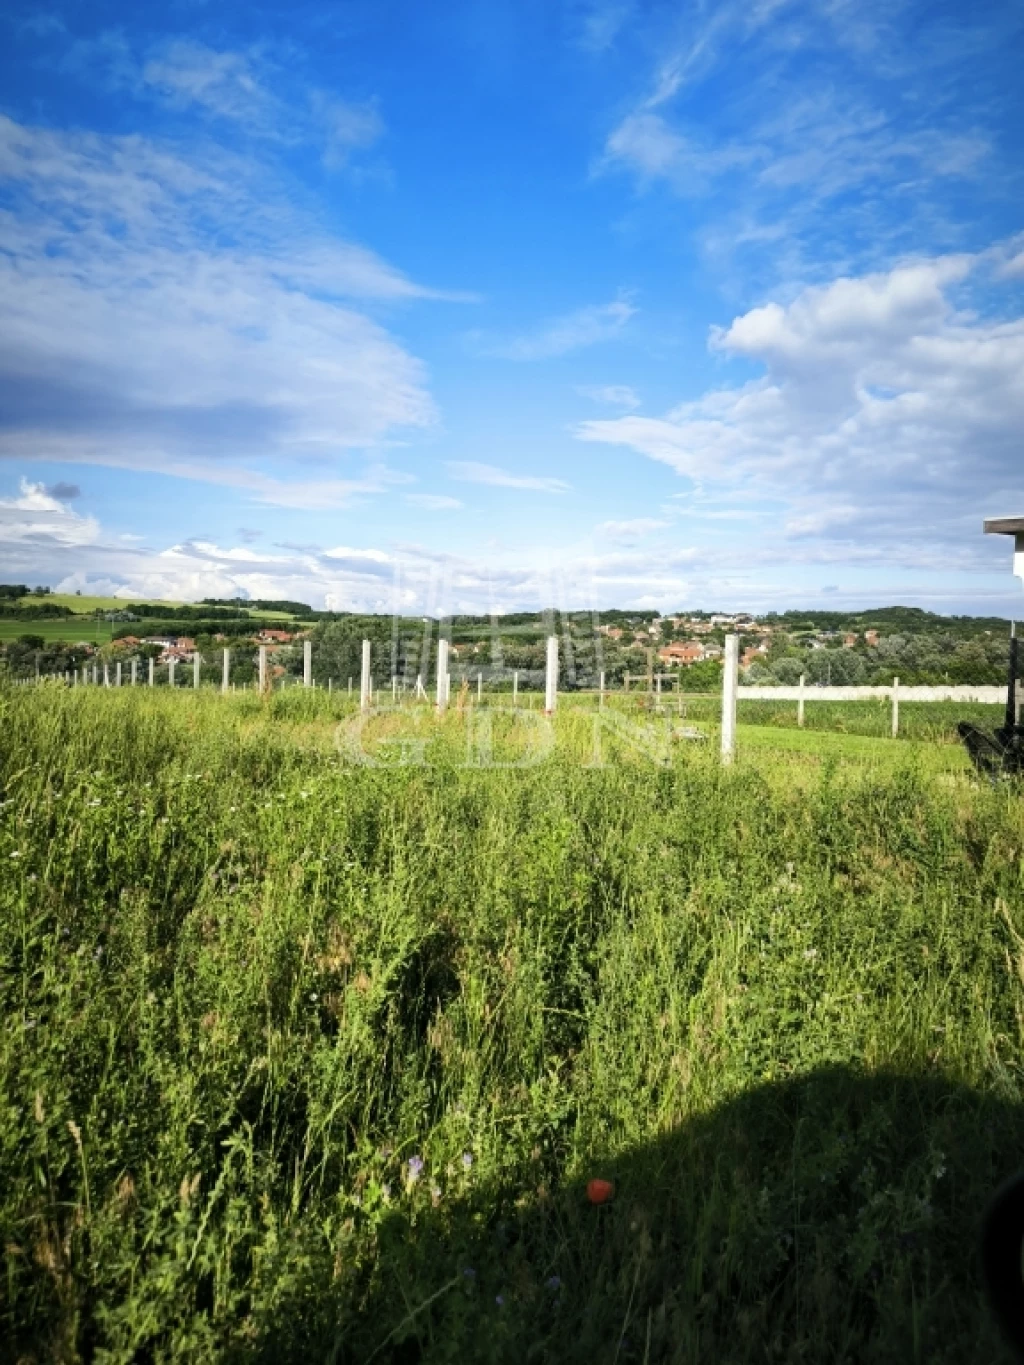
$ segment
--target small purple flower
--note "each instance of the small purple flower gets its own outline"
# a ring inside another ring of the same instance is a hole
[[[495,1302],[499,1307],[503,1306],[505,1301],[504,1296],[499,1294],[495,1297]]]
[[[464,1268],[462,1273],[465,1278],[470,1279],[475,1279],[476,1275],[475,1269],[471,1267]]]
[[[414,1183],[419,1177],[422,1172],[424,1165],[423,1159],[418,1155],[413,1155],[408,1162],[408,1176],[410,1183]]]
[[[559,1290],[561,1286],[561,1281],[559,1275],[552,1275],[545,1281],[546,1285],[550,1290],[555,1291]]]
[[[470,1170],[473,1164],[474,1159],[472,1153],[467,1151],[462,1154],[462,1165],[466,1171]]]

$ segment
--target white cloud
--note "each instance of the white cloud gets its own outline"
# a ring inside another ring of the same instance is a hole
[[[505,341],[491,343],[477,332],[471,337],[486,354],[505,359],[528,362],[556,358],[582,348],[616,339],[637,310],[624,298],[610,303],[586,307],[548,321],[533,332]]]
[[[814,5],[791,0],[746,4],[727,1],[664,20],[659,47],[667,53],[652,70],[646,93],[616,115],[595,168],[601,173],[617,169],[632,174],[644,189],[659,181],[680,196],[711,199],[713,208],[696,214],[698,244],[718,269],[764,281],[821,279],[821,268],[873,269],[927,243],[946,249],[969,214],[977,220],[999,182],[999,93],[977,102],[963,97],[962,72],[972,44],[999,42],[999,24],[982,29],[935,13],[911,25],[906,7],[867,3]],[[950,180],[971,182],[970,199],[955,192]]]
[[[141,71],[141,81],[173,103],[183,107],[194,104],[217,116],[252,125],[262,122],[279,108],[277,98],[262,83],[251,55],[234,51],[217,51],[193,40],[178,39],[166,45],[162,51],[144,64]]]
[[[636,541],[650,534],[666,528],[671,524],[666,520],[654,518],[635,518],[624,520],[610,520],[600,524],[595,529],[595,535],[599,538],[620,541]]]
[[[706,484],[780,502],[789,507],[789,533],[870,545],[963,543],[966,527],[974,528],[980,516],[1024,505],[1024,466],[1018,436],[1024,425],[1024,318],[987,318],[955,309],[948,296],[982,260],[958,255],[908,264],[891,271],[804,290],[787,307],[773,302],[744,314],[711,335],[714,349],[764,366],[765,374],[738,387],[713,390],[657,419],[634,416],[584,422],[576,430],[580,439],[627,446]]]
[[[22,552],[34,546],[55,545],[64,548],[77,548],[95,543],[99,535],[99,526],[93,518],[78,515],[65,501],[49,493],[42,483],[35,483],[23,478],[20,482],[20,497],[0,498],[0,541],[10,546],[17,544]]]
[[[464,505],[459,499],[446,495],[426,494],[420,493],[418,494],[406,494],[404,500],[409,504],[425,510],[438,511],[459,509]]]
[[[0,172],[13,189],[14,205],[0,220],[0,266],[3,307],[0,372],[3,397],[0,454],[149,468],[252,487],[264,501],[290,500],[281,474],[232,469],[232,461],[284,465],[307,453],[330,458],[348,449],[371,447],[435,420],[424,367],[376,321],[351,305],[353,298],[395,300],[430,295],[361,245],[324,239],[294,214],[282,190],[249,161],[209,149],[202,154],[136,137],[113,137],[27,128],[0,117]]]
[[[551,477],[522,475],[513,474],[498,467],[479,462],[449,461],[446,468],[454,479],[465,482],[525,490],[548,492],[564,492],[571,486],[563,480]]]
[[[632,387],[624,385],[606,385],[602,386],[577,386],[576,390],[580,395],[588,398],[597,403],[620,407],[631,410],[641,407],[641,401]]]

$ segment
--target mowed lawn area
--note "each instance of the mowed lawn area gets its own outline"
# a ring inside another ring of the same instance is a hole
[[[737,763],[720,767],[712,715],[683,721],[574,700],[553,721],[468,704],[439,719],[428,706],[359,718],[345,697],[296,689],[273,695],[45,687],[0,690],[0,1248],[0,1335],[14,1361],[352,1362],[949,1362],[1006,1362],[981,1294],[975,1251],[979,1218],[992,1191],[1024,1161],[1024,803],[1019,789],[978,783],[950,739],[740,726]]]
[[[84,616],[70,618],[17,620],[0,618],[0,642],[13,640],[25,634],[40,636],[47,642],[60,641],[71,643],[87,642],[93,644],[103,644],[111,641],[113,628],[112,623]]]

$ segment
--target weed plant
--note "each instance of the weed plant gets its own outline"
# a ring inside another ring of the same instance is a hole
[[[336,727],[355,723],[344,699],[290,693],[272,699],[46,687],[0,691],[0,1246],[0,1339],[4,1360],[31,1362],[623,1362],[988,1362],[1003,1359],[981,1297],[975,1255],[977,1221],[990,1191],[1024,1159],[1021,1020],[1024,1007],[1024,810],[1018,793],[916,766],[911,746],[887,769],[821,763],[791,782],[787,758],[721,769],[707,744],[675,743],[662,764],[622,737],[596,767],[586,717],[571,708],[557,718],[555,747],[525,766],[487,766],[526,752],[514,719],[466,747],[464,716],[429,722],[418,750],[387,716],[373,720],[378,767],[360,762]],[[614,1181],[615,1199],[596,1207],[584,1194],[590,1177]]]

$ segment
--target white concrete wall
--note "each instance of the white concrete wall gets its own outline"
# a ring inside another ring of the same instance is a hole
[[[899,699],[906,702],[926,702],[949,701],[1005,704],[1007,687],[991,685],[913,686],[901,684],[898,689]],[[808,704],[818,701],[848,701],[874,699],[892,699],[892,686],[821,686],[807,685],[803,694]],[[799,686],[746,686],[740,685],[739,700],[759,700],[798,701],[801,694]]]

